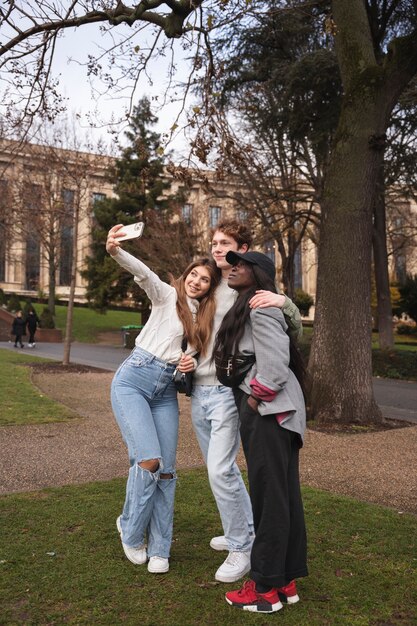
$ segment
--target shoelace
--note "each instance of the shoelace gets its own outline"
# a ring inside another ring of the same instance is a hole
[[[238,564],[241,558],[242,552],[235,552],[231,551],[225,561],[228,565],[232,565],[233,566]]]
[[[238,591],[238,595],[241,596],[245,596],[248,592],[252,592],[256,593],[256,588],[255,590],[256,585],[254,581],[253,580],[249,580],[244,583],[244,584],[242,588]]]

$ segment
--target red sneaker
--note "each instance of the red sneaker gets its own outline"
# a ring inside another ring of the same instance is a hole
[[[240,590],[227,592],[225,596],[227,602],[231,605],[248,611],[255,612],[266,613],[275,612],[283,608],[276,589],[272,589],[265,593],[260,593],[256,591],[254,580],[248,580]]]
[[[279,597],[282,602],[290,604],[294,604],[299,601],[299,597],[297,593],[296,584],[294,579],[287,585],[283,587],[276,589]]]

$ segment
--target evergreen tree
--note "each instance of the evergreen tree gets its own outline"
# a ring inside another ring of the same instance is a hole
[[[146,222],[143,238],[124,244],[123,248],[137,256],[147,264],[164,280],[169,281],[170,273],[179,274],[195,254],[191,234],[185,223],[178,219],[179,210],[185,198],[182,194],[170,194],[170,184],[163,175],[165,158],[160,146],[160,135],[150,129],[158,120],[152,113],[149,100],[143,97],[134,110],[126,136],[128,142],[110,175],[118,197],[101,201],[94,206],[93,242],[91,256],[87,257],[87,268],[82,275],[88,280],[87,297],[93,308],[104,311],[111,302],[120,302],[131,296],[135,302],[144,302],[144,294],[132,280],[132,276],[113,261],[104,248],[109,228],[119,223],[126,225],[141,221]]]

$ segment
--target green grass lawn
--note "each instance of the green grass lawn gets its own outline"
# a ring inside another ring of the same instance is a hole
[[[0,426],[15,424],[29,424],[65,421],[79,416],[77,414],[62,405],[55,402],[38,390],[31,382],[31,369],[27,364],[38,362],[42,362],[46,360],[18,352],[13,352],[6,350],[0,350],[0,368],[1,372],[0,381]]]
[[[144,566],[134,566],[124,556],[114,522],[121,509],[124,492],[124,480],[53,489],[31,493],[0,497],[2,529],[0,600],[2,607],[0,623],[9,625],[36,624],[167,626],[219,626],[279,623],[297,626],[320,626],[409,625],[417,623],[417,518],[309,488],[303,490],[309,540],[309,577],[299,581],[300,603],[286,607],[274,616],[250,614],[228,606],[224,600],[224,591],[238,587],[214,582],[214,573],[226,555],[209,549],[209,537],[220,533],[218,514],[212,499],[204,470],[189,470],[180,472],[177,490],[174,536],[170,573],[158,576],[149,574]]]
[[[417,338],[414,336],[394,335],[395,348],[387,350],[380,350],[378,347],[377,334],[373,332],[372,339],[372,357],[373,375],[381,377],[413,381],[417,381]],[[300,344],[301,350],[305,358],[308,359],[312,336],[313,331],[312,327],[305,327]]]
[[[80,307],[75,307],[73,318],[73,337],[76,341],[92,343],[97,342],[99,333],[110,331],[120,331],[122,326],[141,324],[141,314],[137,311],[108,310],[106,313],[102,314],[88,308]],[[57,328],[65,332],[66,323],[67,307],[58,304],[56,311],[55,323]],[[45,305],[41,304],[34,304],[35,308],[39,317]]]

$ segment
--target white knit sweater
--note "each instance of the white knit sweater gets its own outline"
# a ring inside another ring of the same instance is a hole
[[[134,280],[146,293],[152,304],[152,310],[148,321],[136,339],[136,346],[140,347],[163,361],[171,363],[177,363],[181,355],[181,343],[183,336],[183,326],[178,316],[176,308],[177,294],[175,288],[165,283],[141,261],[120,248],[113,257],[122,267],[134,275]],[[195,299],[187,298],[188,304],[194,316],[197,312],[199,304]],[[195,353],[191,345],[186,351],[191,354]]]

